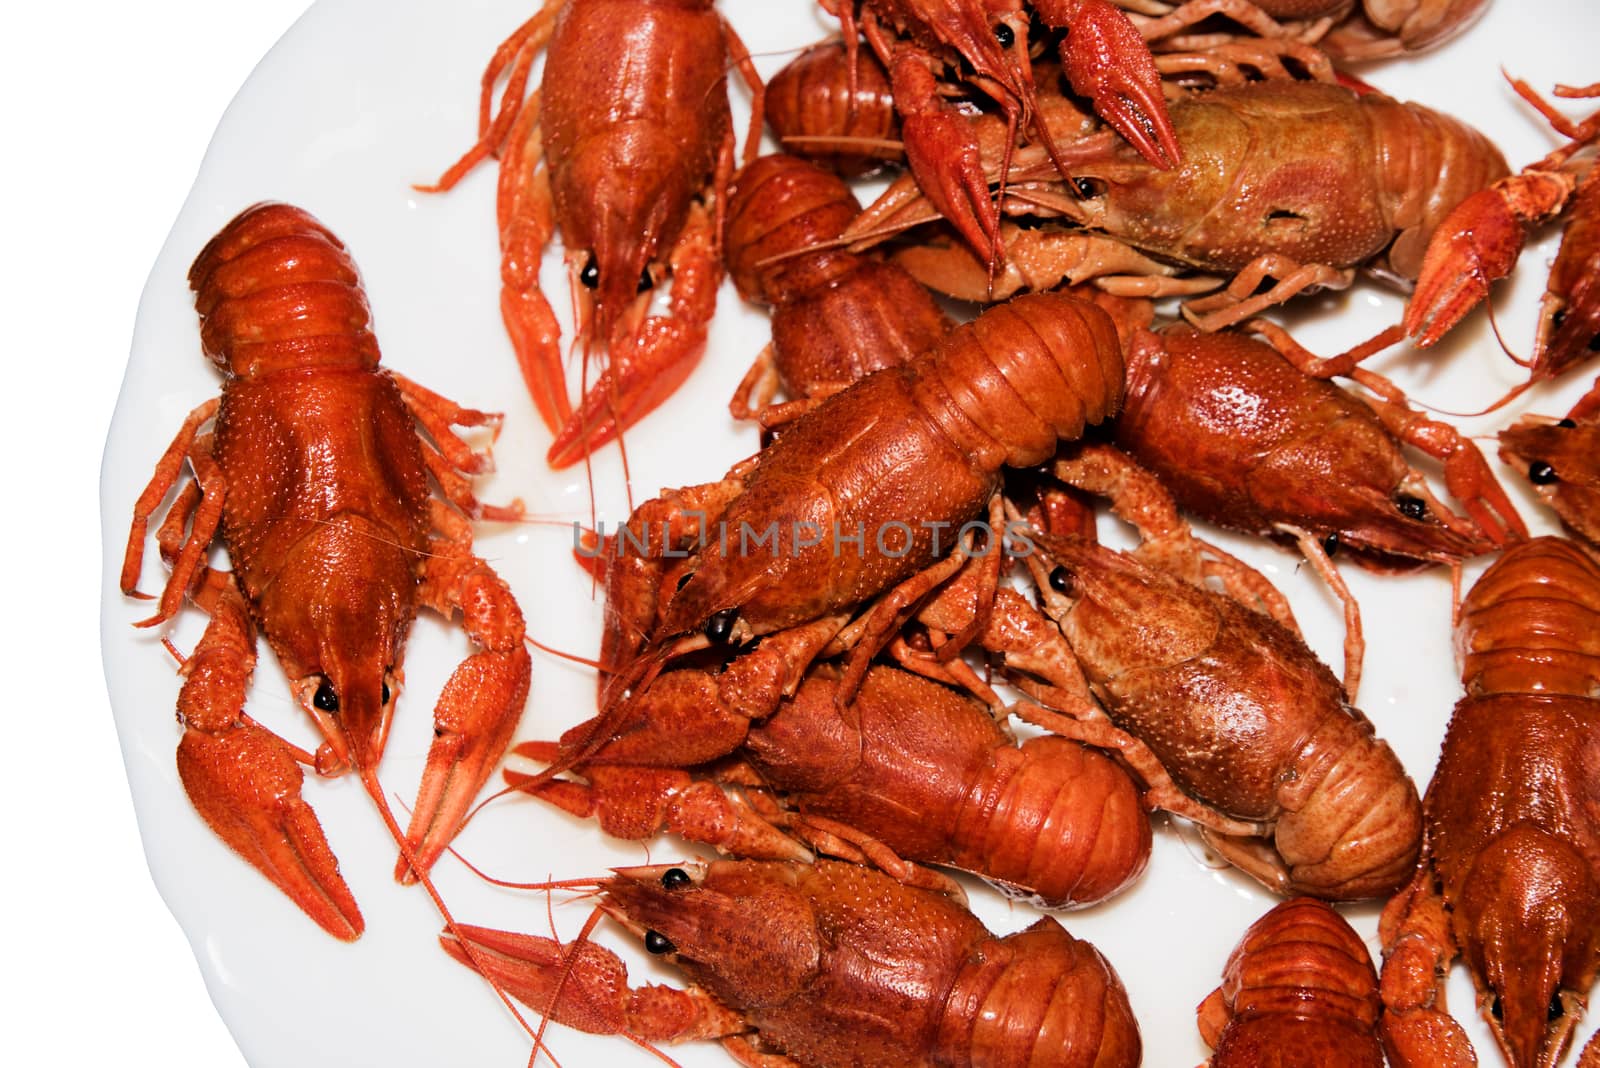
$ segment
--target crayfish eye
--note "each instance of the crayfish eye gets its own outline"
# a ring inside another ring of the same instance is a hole
[[[390,688],[386,680],[382,683],[381,696],[381,703],[385,705],[389,704],[391,696]]]
[[[332,686],[327,680],[323,680],[315,692],[312,703],[316,709],[329,713],[336,713],[339,709],[339,703],[338,698]]]
[[[1552,994],[1551,1001],[1547,1011],[1547,1022],[1553,1022],[1561,1017],[1564,1013],[1564,1008],[1558,992]]]
[[[667,869],[661,879],[662,886],[666,889],[671,890],[678,889],[691,883],[691,878],[685,870],[677,867]]]
[[[1555,424],[1559,427],[1567,429],[1574,429],[1578,427],[1576,421],[1570,418],[1562,418]]]
[[[1503,1021],[1503,1012],[1500,998],[1498,996],[1492,999],[1489,1009],[1490,1015],[1498,1022]]]
[[[1015,42],[1015,33],[1010,25],[1002,22],[997,24],[994,28],[995,39],[1002,49],[1010,49]]]
[[[1552,484],[1558,481],[1558,476],[1552,465],[1544,461],[1535,461],[1529,466],[1528,477],[1532,484],[1541,486]]]
[[[1071,573],[1065,566],[1059,565],[1051,571],[1048,578],[1049,584],[1053,590],[1064,595],[1071,595],[1074,587]]]
[[[654,955],[660,955],[675,952],[676,947],[667,937],[654,930],[648,930],[644,937],[644,945],[647,951]]]
[[[637,292],[642,293],[651,289],[654,283],[649,269],[647,265],[641,272],[637,287]]]
[[[1326,536],[1322,543],[1323,550],[1327,556],[1332,557],[1338,552],[1341,547],[1341,540],[1338,532],[1333,532]]]
[[[1401,496],[1396,499],[1396,506],[1401,513],[1408,518],[1415,520],[1423,520],[1428,513],[1426,502],[1419,498],[1408,496]]]
[[[731,636],[734,624],[737,618],[738,610],[734,608],[730,608],[714,613],[705,625],[704,633],[711,642],[719,645],[726,644]]]
[[[592,254],[579,274],[579,280],[582,285],[592,290],[597,288],[599,283],[599,269],[596,261]]]
[[[1104,182],[1098,179],[1080,178],[1073,178],[1071,183],[1079,199],[1093,199],[1103,195],[1107,189]]]

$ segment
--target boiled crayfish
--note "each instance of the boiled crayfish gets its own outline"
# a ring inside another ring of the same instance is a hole
[[[1059,179],[1054,162],[1035,146],[1019,149],[1006,182],[1008,212],[1052,226],[1057,219],[1090,232],[1064,237],[1058,255],[1069,257],[1068,281],[1088,281],[1125,296],[1184,296],[1224,288],[1187,306],[1192,321],[1208,331],[1231,325],[1314,287],[1344,288],[1362,265],[1400,278],[1416,278],[1430,234],[1455,204],[1508,173],[1502,155],[1479,131],[1434,110],[1318,81],[1271,80],[1186,95],[1172,107],[1172,119],[1185,150],[1184,162],[1173,170],[1156,169],[1108,134],[1096,134],[1059,144],[1058,154],[1073,169],[1070,183]],[[867,243],[937,218],[937,212],[901,180],[869,207],[851,233]],[[1113,238],[1152,259],[1148,267],[1082,262],[1073,240]],[[904,262],[927,285],[939,287],[939,276]],[[1173,278],[1172,264],[1203,274]]]
[[[1551,1068],[1565,1050],[1600,966],[1600,837],[1595,756],[1600,740],[1600,561],[1576,543],[1543,536],[1510,548],[1473,586],[1462,606],[1456,637],[1466,694],[1454,709],[1435,774],[1426,793],[1428,844],[1411,885],[1386,907],[1380,927],[1386,957],[1383,971],[1384,1043],[1393,1064],[1465,1066],[1477,1063],[1464,1032],[1446,1013],[1436,986],[1458,948],[1469,966],[1484,1019],[1513,1068]],[[1591,1039],[1584,1059],[1600,1055],[1600,1044]]]
[[[745,51],[708,0],[683,4],[650,0],[547,0],[540,10],[499,47],[484,73],[479,141],[427,191],[446,191],[491,153],[501,154],[497,209],[502,255],[502,312],[526,383],[542,418],[555,436],[547,457],[555,468],[574,464],[657,406],[683,381],[703,351],[721,277],[718,222],[735,154],[725,75],[731,56],[759,97],[760,83]],[[557,322],[537,279],[543,249],[560,230],[586,354],[594,339],[603,340],[611,364],[587,389],[576,412],[569,403]],[[670,314],[649,315],[653,288],[671,273]],[[549,45],[540,90],[526,101],[522,98],[534,58]],[[489,107],[493,87],[506,72],[505,102],[491,120]],[[746,142],[746,160],[755,154],[756,130]]]
[[[436,705],[434,739],[396,876],[425,873],[464,822],[468,807],[508,744],[527,699],[531,670],[521,613],[506,584],[473,552],[467,514],[511,519],[521,512],[481,506],[464,476],[488,469],[488,460],[456,437],[450,426],[493,426],[499,417],[463,408],[378,366],[379,352],[356,267],[340,242],[308,213],[286,204],[261,204],[237,216],[203,250],[190,270],[205,352],[224,372],[222,395],[191,412],[137,504],[120,581],[125,594],[136,590],[148,521],[188,464],[193,471],[160,529],[160,546],[173,571],[149,626],[171,619],[187,595],[212,617],[187,663],[177,710],[185,729],[177,752],[180,775],[193,804],[213,829],[332,935],[353,940],[364,923],[313,812],[300,796],[303,763],[326,775],[354,769],[399,838],[376,775],[400,687],[405,640],[418,605],[461,616],[478,650],[453,673]],[[315,754],[302,752],[258,725],[243,708],[260,629],[325,741]],[[235,571],[211,570],[205,556],[219,533]],[[429,494],[431,474],[454,508]]]
[[[847,183],[801,158],[785,154],[760,157],[735,174],[729,199],[725,241],[728,270],[743,297],[772,304],[772,341],[745,378],[730,407],[736,417],[751,418],[770,401],[779,385],[794,399],[831,395],[874,371],[905,363],[936,345],[953,326],[929,292],[902,269],[873,256],[827,246],[861,210]]]
[[[1136,554],[1116,553],[1082,537],[1033,534],[1038,551],[1026,558],[1048,614],[1059,623],[1105,711],[1081,701],[1067,711],[1079,725],[1032,713],[1041,725],[1099,745],[1111,722],[1130,737],[1122,750],[1152,756],[1169,793],[1189,800],[1209,844],[1228,861],[1277,892],[1347,900],[1388,894],[1403,882],[1415,861],[1423,827],[1416,790],[1394,754],[1347,699],[1336,678],[1305,646],[1262,578],[1194,540],[1152,480],[1103,449],[1086,448],[1079,457],[1058,459],[1054,471],[1069,484],[1112,497],[1115,510],[1156,534]],[[1209,589],[1207,577],[1221,578],[1229,593]],[[1153,774],[1135,766],[1149,783]]]
[[[1102,309],[1066,296],[1041,293],[993,308],[911,363],[879,372],[832,396],[786,427],[777,441],[720,482],[667,492],[637,509],[624,533],[606,542],[606,623],[600,660],[616,675],[601,694],[612,710],[595,723],[589,742],[599,746],[650,694],[643,682],[679,654],[715,645],[731,650],[750,645],[734,663],[742,685],[759,691],[764,716],[798,683],[806,665],[840,635],[856,608],[877,599],[852,629],[844,695],[852,693],[872,656],[890,639],[904,613],[961,567],[962,553],[950,553],[961,527],[992,509],[1004,466],[1032,466],[1116,411],[1122,392],[1121,348],[1112,319]],[[574,746],[570,759],[586,757],[583,744]]]
[[[970,871],[1050,908],[1078,907],[1106,899],[1131,883],[1146,866],[1151,843],[1150,824],[1131,779],[1107,755],[1067,739],[1039,736],[1018,744],[984,707],[948,687],[886,665],[873,665],[849,705],[838,704],[839,674],[832,666],[815,667],[771,715],[752,723],[706,688],[675,707],[654,706],[651,717],[616,735],[578,768],[587,783],[562,778],[530,789],[539,797],[583,817],[594,817],[612,835],[641,839],[666,829],[743,858],[810,859],[794,839],[776,833],[780,827],[825,853],[879,864],[907,881],[912,878],[898,858]],[[786,808],[759,814],[717,785],[719,779],[778,792]],[[546,760],[559,754],[559,746],[525,742],[516,752]],[[530,778],[507,772],[515,786]]]
[[[947,1065],[995,1068],[1132,1068],[1140,1062],[1141,1042],[1121,981],[1102,955],[1048,918],[1004,939],[993,936],[964,907],[941,895],[904,886],[878,871],[838,862],[790,863],[718,861],[620,869],[593,884],[601,893],[601,908],[692,979],[691,988],[628,987],[626,967],[613,953],[587,940],[564,946],[548,938],[462,927],[489,975],[522,1001],[577,1029],[653,1042],[717,1039],[742,1064],[822,1068],[932,1068]],[[463,945],[448,935],[443,944],[460,961]]]

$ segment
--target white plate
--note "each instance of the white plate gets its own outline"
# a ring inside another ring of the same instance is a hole
[[[471,1056],[475,1064],[522,1064],[528,1041],[480,982],[437,950],[438,918],[422,892],[392,883],[393,847],[358,784],[343,780],[306,785],[368,922],[367,934],[352,947],[333,942],[214,837],[190,808],[175,774],[174,669],[156,634],[130,629],[149,605],[122,600],[114,588],[133,500],[186,412],[219,388],[200,351],[185,272],[196,251],[235,212],[258,199],[288,200],[312,211],[348,243],[364,274],[387,364],[464,403],[508,412],[495,475],[479,483],[485,500],[521,498],[551,525],[483,528],[477,544],[518,593],[534,637],[582,654],[595,651],[600,613],[571,558],[571,521],[588,516],[582,473],[551,474],[541,462],[546,440],[516,375],[498,313],[493,169],[481,168],[448,197],[415,194],[409,183],[433,179],[472,139],[478,76],[493,47],[531,11],[531,3],[487,0],[443,6],[411,0],[323,0],[267,56],[224,117],[194,189],[150,278],[106,455],[102,491],[106,585],[103,619],[106,670],[150,868],[193,944],[214,1001],[253,1066],[429,1065]],[[1131,893],[1064,921],[1107,953],[1129,988],[1152,1065],[1190,1065],[1205,1057],[1192,1017],[1242,930],[1274,902],[1244,877],[1208,868],[1190,834],[1162,824],[1148,873]],[[1500,65],[1540,87],[1594,80],[1580,47],[1600,33],[1600,15],[1587,0],[1541,0],[1537,5],[1500,3],[1467,35],[1436,55],[1367,72],[1380,88],[1466,117],[1494,136],[1515,166],[1547,152],[1554,139],[1500,80]],[[1346,569],[1365,612],[1369,646],[1361,703],[1421,785],[1427,782],[1458,685],[1450,644],[1448,584],[1440,574],[1388,579]],[[755,440],[723,416],[725,399],[766,335],[767,315],[743,305],[725,288],[706,357],[687,387],[629,435],[635,494],[716,477]],[[575,877],[686,851],[671,839],[644,847],[605,840],[592,828],[528,800],[489,806],[456,843],[471,860],[508,879]],[[1377,365],[1431,404],[1476,409],[1518,380],[1520,371],[1498,351],[1480,313],[1436,354],[1388,356]],[[409,802],[428,746],[428,707],[467,643],[431,616],[418,621],[406,654],[408,686],[381,774],[392,795]],[[1219,535],[1288,593],[1316,650],[1337,664],[1341,637],[1337,607],[1287,552]],[[777,52],[822,37],[828,28],[803,0],[772,4],[726,0],[722,7],[769,75],[788,58]],[[489,887],[448,857],[437,869],[438,883],[462,921],[539,931],[547,924],[543,897]],[[1307,343],[1331,352],[1398,317],[1394,295],[1364,287],[1311,301],[1298,329]],[[541,654],[521,738],[550,738],[593,708],[590,673]],[[1520,276],[1496,294],[1498,322],[1513,346],[1526,351],[1551,236],[1528,249]],[[302,744],[312,740],[270,656],[262,656],[249,711]],[[656,1063],[621,1041],[556,1030],[549,1041],[566,1063]],[[1560,415],[1589,382],[1583,373],[1467,430],[1489,434],[1523,408]],[[603,518],[614,522],[627,511],[614,449],[594,465]],[[1025,927],[1034,913],[977,887],[973,905],[996,932]],[[1472,1015],[1471,984],[1458,966],[1449,995],[1490,1064],[1492,1042]],[[1505,479],[1537,533],[1555,529],[1512,471]],[[672,1050],[682,1064],[729,1064],[721,1051],[705,1044]],[[202,625],[191,610],[168,632],[182,650],[192,647]],[[1375,906],[1345,909],[1376,952]],[[586,906],[556,904],[555,920],[566,935],[583,922]],[[545,283],[560,308],[565,284],[550,255]],[[656,967],[628,947],[638,981]],[[164,577],[151,562],[142,585],[155,590]],[[623,947],[620,932],[603,926],[598,937]],[[736,125],[748,110],[735,81]]]

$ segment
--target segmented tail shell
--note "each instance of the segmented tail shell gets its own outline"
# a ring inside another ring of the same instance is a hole
[[[1211,1024],[1206,1015],[1218,998],[1228,1021],[1219,1035],[1206,1035],[1217,1049],[1210,1068],[1315,1068],[1335,1064],[1349,1068],[1381,1068],[1383,1057],[1375,1030],[1381,1007],[1376,973],[1364,944],[1343,918],[1329,906],[1309,897],[1281,903],[1250,927],[1228,959],[1218,991],[1201,1008],[1202,1032]]]
[[[810,395],[821,386],[837,388],[884,368],[901,365],[935,346],[952,326],[930,293],[899,266],[841,248],[818,247],[836,239],[859,213],[859,204],[844,181],[797,156],[771,155],[756,160],[736,175],[730,189],[724,247],[728,267],[743,297],[773,303],[771,352],[774,366],[786,391],[792,396]]]
[[[1122,351],[1113,319],[1098,306],[1057,293],[1029,294],[994,308],[951,334],[925,365],[920,386],[928,411],[948,410],[942,427],[979,462],[994,468],[1034,466],[1054,454],[1059,441],[1079,439],[1086,427],[1114,416],[1122,404],[1124,371]],[[943,397],[927,396],[933,390],[942,391]]]
[[[861,211],[860,203],[843,180],[792,154],[762,156],[737,172],[729,188],[724,244],[727,267],[742,297],[775,305],[826,285],[850,270],[863,257],[842,249],[803,250],[837,238]]]
[[[1463,682],[1469,697],[1506,693],[1562,694],[1588,698],[1600,696],[1600,562],[1575,542],[1555,537],[1540,537],[1509,548],[1471,589],[1463,604],[1457,635],[1458,655],[1462,664]]]
[[[204,352],[225,372],[244,377],[284,367],[346,365],[368,369],[378,366],[379,346],[370,328],[371,314],[357,269],[341,242],[308,212],[284,203],[260,203],[242,211],[205,246],[189,270],[189,284],[195,292]]]
[[[1142,1047],[1137,1025],[1119,976],[1093,946],[1072,937],[1054,919],[1045,917],[1021,933],[981,943],[956,978],[941,1019],[933,1062],[954,1068],[1092,1065],[1102,1068],[1140,1064]]]
[[[1152,835],[1150,821],[1130,777],[1105,755],[1068,739],[1046,736],[1028,740],[1019,748],[996,748],[971,799],[969,811],[981,812],[983,819],[963,824],[951,864],[1001,883],[1003,888],[1031,898],[1046,908],[1080,907],[1107,899],[1137,879],[1148,863]]]
[[[880,168],[885,162],[901,158],[899,121],[887,73],[869,49],[858,48],[853,94],[849,61],[843,43],[835,41],[811,47],[777,73],[768,84],[766,94],[766,118],[786,152],[812,160],[845,177],[858,177]],[[811,140],[830,137],[849,138],[845,141]]]

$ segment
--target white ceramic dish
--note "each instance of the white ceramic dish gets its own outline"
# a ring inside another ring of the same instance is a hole
[[[518,593],[535,637],[578,653],[594,652],[600,616],[587,583],[570,561],[571,521],[588,515],[582,472],[551,473],[541,462],[546,440],[516,375],[499,319],[493,169],[481,168],[448,197],[418,195],[409,183],[430,180],[471,141],[478,75],[491,50],[531,9],[506,0],[438,5],[412,0],[323,0],[267,56],[229,110],[147,288],[103,470],[106,671],[151,871],[192,942],[217,1007],[255,1068],[525,1062],[528,1041],[479,981],[437,950],[438,919],[424,895],[391,882],[393,848],[359,785],[345,779],[306,786],[367,919],[368,933],[352,947],[333,942],[210,834],[188,804],[175,773],[174,670],[156,635],[129,627],[149,606],[123,600],[114,588],[133,500],[187,410],[217,392],[217,376],[200,354],[185,270],[197,250],[236,211],[259,199],[287,200],[310,209],[346,241],[363,270],[387,364],[464,403],[507,411],[497,474],[479,483],[485,500],[521,497],[546,524],[482,528],[477,544]],[[1193,1007],[1213,988],[1229,948],[1273,900],[1241,875],[1208,867],[1191,833],[1162,821],[1150,869],[1136,889],[1104,906],[1064,917],[1072,931],[1097,943],[1121,972],[1143,1026],[1149,1065],[1191,1065],[1206,1055],[1193,1027]],[[1465,36],[1438,54],[1367,72],[1381,88],[1467,117],[1497,139],[1514,165],[1544,154],[1553,140],[1498,77],[1500,65],[1537,83],[1593,81],[1582,45],[1598,38],[1600,15],[1587,0],[1543,0],[1535,5],[1498,4]],[[1346,569],[1366,615],[1369,652],[1360,702],[1418,781],[1426,784],[1458,686],[1450,645],[1448,581],[1440,574],[1385,579]],[[729,286],[723,293],[707,357],[686,388],[629,435],[635,495],[715,477],[754,446],[753,434],[725,419],[724,400],[765,337],[766,315],[741,304]],[[457,841],[464,854],[501,877],[528,880],[596,874],[611,866],[683,855],[680,843],[622,844],[532,801],[491,804]],[[1519,379],[1478,315],[1435,355],[1390,355],[1377,365],[1441,408],[1477,409]],[[406,655],[407,687],[381,776],[394,796],[409,802],[428,745],[429,706],[467,643],[431,616],[418,621]],[[1341,630],[1336,607],[1289,553],[1219,535],[1288,593],[1315,649],[1337,664]],[[1394,295],[1366,286],[1313,301],[1295,318],[1306,342],[1330,352],[1397,318]],[[828,31],[804,0],[775,5],[728,0],[721,6],[769,74],[788,58],[778,52]],[[447,857],[436,878],[463,921],[542,931],[544,898],[488,886]],[[552,737],[593,707],[590,673],[541,654],[521,737]],[[1553,239],[1530,245],[1522,274],[1496,295],[1497,319],[1511,344],[1525,350]],[[249,711],[302,744],[311,738],[270,656],[263,655]],[[549,1041],[565,1063],[654,1063],[621,1041],[556,1030]],[[1465,425],[1486,434],[1523,409],[1561,414],[1590,380],[1584,374],[1530,394],[1515,410]],[[616,451],[606,451],[594,465],[603,518],[614,522],[627,511]],[[974,907],[997,932],[1031,923],[1032,911],[975,886]],[[1489,1064],[1496,1060],[1461,967],[1451,977],[1450,997]],[[1504,474],[1525,515],[1540,533],[1554,528],[1510,471]],[[627,950],[639,981],[659,970],[612,928],[598,936]],[[686,1066],[731,1063],[706,1044],[671,1051]],[[187,611],[168,633],[185,650],[198,638],[201,620]],[[1346,909],[1375,951],[1376,906]],[[556,924],[569,935],[588,912],[583,904],[556,905]],[[551,254],[545,283],[561,308],[565,283]],[[164,575],[150,562],[143,588],[156,589]],[[736,124],[748,109],[735,85]]]

